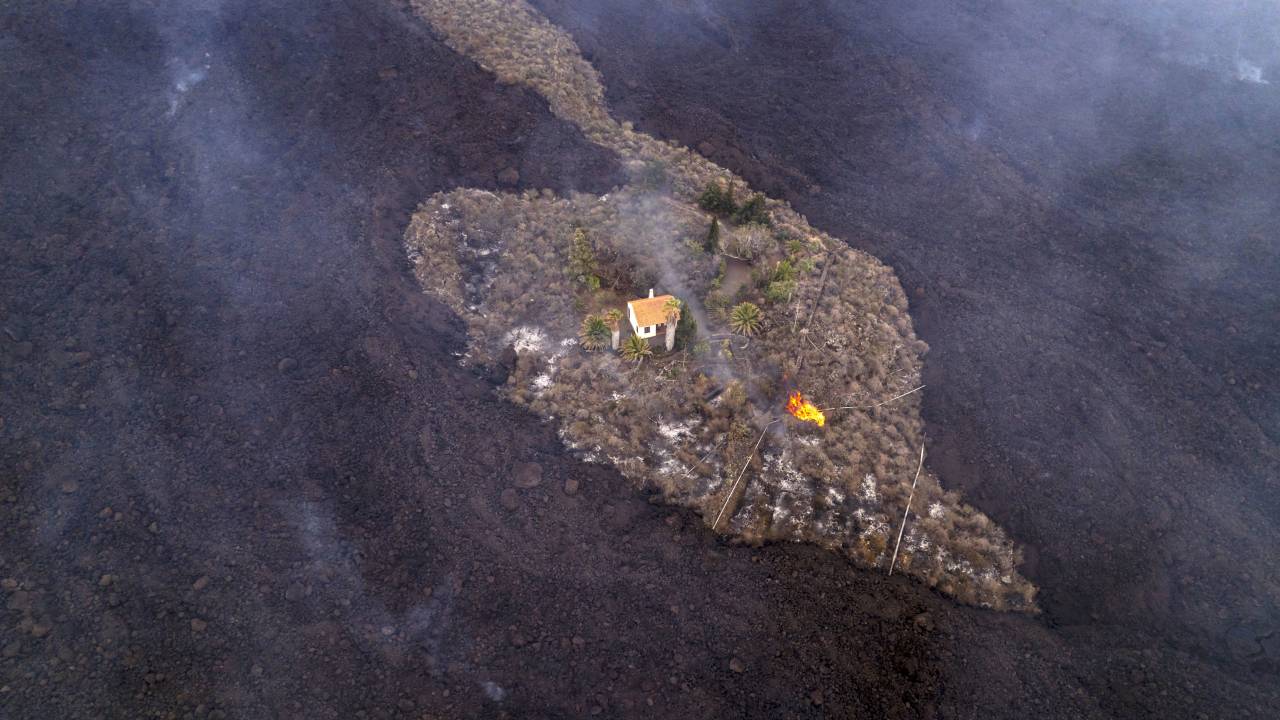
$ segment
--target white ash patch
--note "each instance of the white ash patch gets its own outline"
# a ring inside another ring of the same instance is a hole
[[[775,528],[786,528],[791,535],[795,536],[811,524],[814,515],[813,498],[813,482],[795,467],[790,458],[789,450],[784,450],[781,454],[765,455],[765,465],[762,477],[768,478],[769,506]]]
[[[567,425],[562,424],[557,430],[557,434],[565,448],[578,454],[582,460],[589,463],[606,464],[611,461],[601,446],[597,444],[588,448],[583,442],[574,439],[567,430]]]
[[[660,422],[657,427],[658,433],[669,442],[674,443],[692,439],[692,435],[693,423],[664,423]]]
[[[530,326],[520,326],[508,332],[505,338],[505,343],[512,345],[517,353],[526,352],[542,352],[546,344],[546,334],[542,329]]]
[[[790,459],[788,450],[784,450],[780,455],[766,455],[766,461],[764,475],[774,480],[773,485],[779,493],[785,493],[796,495],[803,494],[807,496],[812,496],[812,485],[806,476],[795,467]]]
[[[864,508],[856,508],[853,514],[860,526],[859,535],[863,538],[867,538],[874,534],[887,534],[889,528],[888,524],[881,515],[868,513]]]
[[[866,474],[863,479],[859,491],[859,495],[862,500],[869,504],[873,504],[878,502],[878,495],[875,476],[871,474]]]
[[[966,560],[955,559],[949,554],[944,551],[939,554],[939,558],[947,572],[960,573],[972,577],[976,576],[975,570],[970,562]]]
[[[562,425],[557,430],[557,434],[565,448],[572,450],[578,450],[582,448],[582,444],[572,438],[566,429],[566,426]]]
[[[688,473],[689,469],[685,464],[681,462],[671,453],[663,452],[658,454],[660,461],[657,466],[657,471],[662,474],[679,477],[683,477]]]
[[[940,503],[936,502],[928,505],[928,516],[933,519],[941,519],[945,514],[945,509]]]
[[[830,506],[838,506],[842,504],[846,497],[846,493],[839,487],[835,485],[826,485],[825,490],[826,498]]]
[[[573,338],[565,338],[560,341],[560,347],[566,349],[571,348],[577,345],[578,343],[577,339]]]
[[[932,545],[924,534],[917,533],[914,528],[905,533],[903,541],[909,551],[915,554],[919,554],[929,549]]]
[[[542,373],[535,377],[532,382],[533,389],[538,392],[544,392],[552,386],[553,382],[551,375],[548,373]]]

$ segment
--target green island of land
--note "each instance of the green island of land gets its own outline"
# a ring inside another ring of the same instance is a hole
[[[469,340],[464,362],[508,368],[501,394],[555,424],[565,445],[589,461],[611,464],[637,486],[657,490],[667,502],[695,509],[714,530],[748,542],[789,541],[813,543],[845,554],[860,565],[906,573],[964,602],[1000,609],[1034,611],[1035,587],[1018,573],[1019,553],[1000,528],[921,468],[924,438],[920,416],[921,358],[928,347],[914,335],[905,294],[891,268],[812,227],[787,204],[750,191],[741,179],[685,148],[655,139],[611,118],[598,75],[568,36],[523,2],[414,0],[414,7],[449,43],[506,82],[525,84],[546,97],[553,113],[579,126],[586,138],[619,154],[630,180],[604,196],[460,189],[434,195],[421,205],[405,234],[406,248],[422,286],[465,320]],[[796,392],[826,411],[823,425],[788,415],[786,402]]]

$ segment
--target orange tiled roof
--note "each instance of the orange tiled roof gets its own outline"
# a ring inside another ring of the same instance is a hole
[[[665,305],[667,301],[673,299],[672,295],[667,294],[651,298],[646,298],[629,301],[628,306],[636,318],[636,322],[641,326],[646,326],[662,324],[666,322],[666,314]]]

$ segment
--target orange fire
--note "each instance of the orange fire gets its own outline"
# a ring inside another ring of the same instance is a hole
[[[811,403],[804,399],[803,395],[798,391],[791,393],[786,408],[794,417],[803,421],[814,422],[820,427],[824,426],[825,422],[825,416],[821,410]]]

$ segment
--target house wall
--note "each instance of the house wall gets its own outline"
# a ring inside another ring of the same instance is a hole
[[[657,335],[663,329],[664,324],[646,326],[639,326],[632,307],[628,303],[628,318],[634,333],[644,338],[651,338]]]

